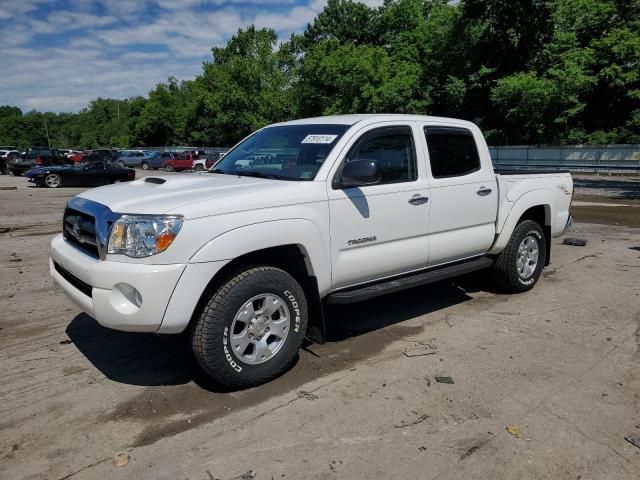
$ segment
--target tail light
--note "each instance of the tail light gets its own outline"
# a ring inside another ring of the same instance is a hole
[[[45,162],[44,161],[43,157],[39,156],[36,156],[35,160],[36,162],[36,164],[41,165]]]

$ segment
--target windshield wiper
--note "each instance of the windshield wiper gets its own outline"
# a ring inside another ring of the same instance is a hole
[[[296,179],[275,174],[269,174],[257,171],[234,171],[229,173],[239,176],[248,176],[257,178],[276,179],[281,180],[296,181]]]

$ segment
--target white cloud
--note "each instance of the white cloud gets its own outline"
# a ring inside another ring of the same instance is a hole
[[[86,13],[67,11],[59,11],[49,14],[47,20],[48,23],[52,24],[57,28],[64,31],[64,30],[102,27],[117,22],[116,18],[112,16],[99,16]]]
[[[3,0],[0,4],[0,19],[11,19],[31,12],[37,9],[39,4],[45,3],[49,0]]]
[[[182,79],[190,79],[201,72],[201,62],[210,58],[212,46],[222,46],[237,30],[251,26],[275,28],[281,40],[286,40],[290,33],[303,30],[326,5],[326,0],[309,0],[300,6],[296,0],[68,0],[66,9],[51,11],[45,18],[38,12],[39,4],[50,0],[0,0],[0,19],[7,19],[11,24],[11,35],[2,34],[0,57],[3,61],[3,72],[0,76],[0,104],[16,105],[26,110],[77,111],[98,97],[124,98],[145,94],[158,83],[172,76]],[[362,2],[376,6],[382,4],[382,0],[366,0]],[[148,10],[152,4],[156,10]]]

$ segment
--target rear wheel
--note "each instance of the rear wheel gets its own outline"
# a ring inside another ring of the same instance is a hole
[[[170,172],[176,171],[175,170],[173,166],[168,164],[168,165],[165,166],[165,171]]]
[[[504,250],[500,253],[493,267],[495,281],[502,290],[515,293],[530,290],[537,282],[543,269],[546,256],[546,243],[543,229],[537,222],[526,220],[516,226],[512,235]]]
[[[141,168],[144,170],[149,170],[149,164],[148,162],[144,162],[141,164]]]
[[[60,175],[59,174],[51,173],[46,176],[44,180],[44,183],[47,187],[52,188],[57,188],[62,186],[62,179]]]
[[[308,314],[306,301],[303,290],[296,280],[286,272],[274,267],[264,266],[248,268],[233,275],[212,293],[194,325],[191,334],[191,345],[199,365],[216,381],[233,388],[249,388],[266,382],[280,375],[288,369],[295,360],[306,332]]]
[[[200,164],[196,164],[194,168],[195,171],[198,172],[203,171],[204,169],[204,167]]]

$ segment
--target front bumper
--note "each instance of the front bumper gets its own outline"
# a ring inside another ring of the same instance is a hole
[[[50,271],[55,284],[61,287],[80,308],[94,318],[103,326],[118,330],[144,332],[154,332],[159,329],[175,288],[186,267],[184,264],[159,265],[105,261],[98,260],[86,255],[66,242],[60,234],[51,241]]]

